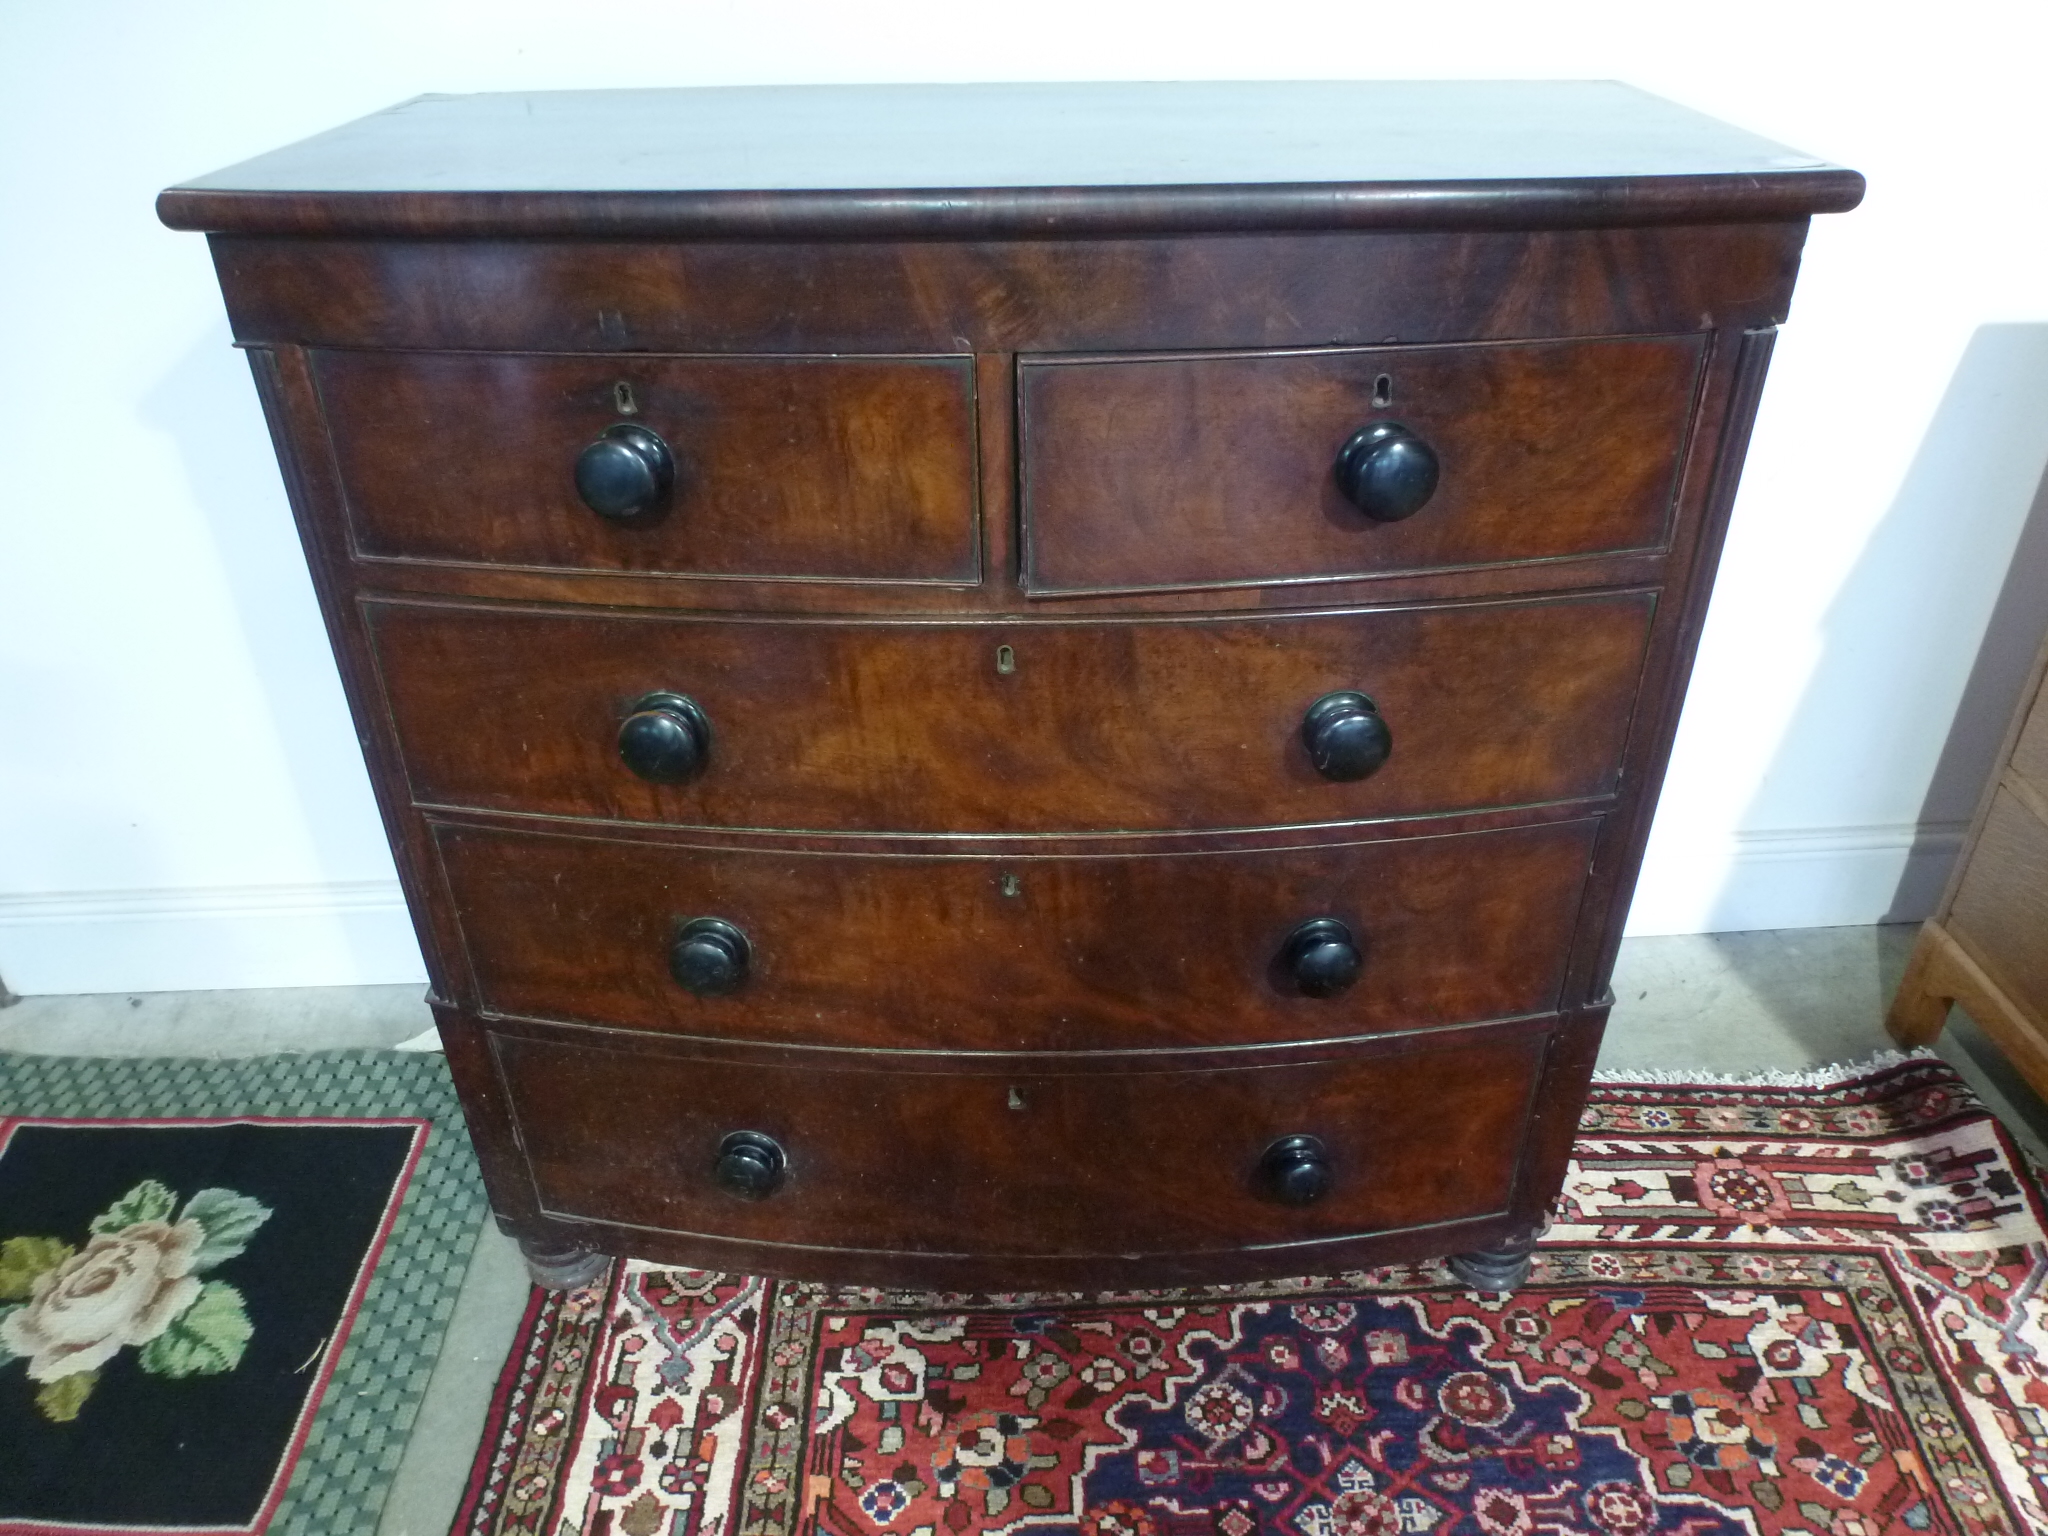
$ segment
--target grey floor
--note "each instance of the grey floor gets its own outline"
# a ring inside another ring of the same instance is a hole
[[[1912,927],[1863,927],[1629,940],[1624,946],[1613,984],[1617,1002],[1599,1064],[1604,1068],[1742,1074],[1859,1060],[1889,1045],[1881,1022],[1914,935]],[[432,1025],[416,986],[390,987],[28,998],[0,1012],[0,1050],[35,1053],[229,1056],[318,1049],[398,1047]],[[522,1311],[528,1288],[515,1251],[487,1222],[479,1234],[466,1283],[380,1526],[380,1536],[445,1536],[480,1435],[489,1395]],[[2048,1112],[1967,1020],[1956,1014],[1938,1047],[2038,1157],[2048,1161]]]

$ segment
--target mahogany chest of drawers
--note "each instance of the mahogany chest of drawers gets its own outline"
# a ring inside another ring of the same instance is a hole
[[[249,353],[431,976],[432,998],[499,1217],[547,1280],[580,1279],[603,1252],[812,1277],[958,1288],[1207,1281],[1448,1255],[1472,1284],[1511,1286],[1559,1184],[1608,1005],[1606,988],[1762,381],[1811,213],[1853,207],[1861,179],[1615,85],[1326,85],[781,89],[426,98],[162,195],[165,222],[208,232],[237,340]]]

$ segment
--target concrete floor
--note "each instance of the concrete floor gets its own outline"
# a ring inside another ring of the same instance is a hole
[[[1916,930],[1909,926],[1801,930],[1629,940],[1624,944],[1613,984],[1617,1001],[1599,1064],[1608,1069],[1698,1070],[1729,1074],[1802,1069],[1863,1058],[1890,1045],[1881,1023]],[[415,1039],[432,1025],[417,986],[29,998],[0,1011],[0,1050],[33,1053],[226,1056],[336,1048],[392,1048]],[[527,1299],[526,1280],[513,1245],[485,1222],[427,1395],[380,1525],[380,1536],[445,1536],[480,1436],[489,1396]],[[2038,1158],[2048,1162],[2048,1112],[1968,1021],[1956,1014],[1938,1047]]]

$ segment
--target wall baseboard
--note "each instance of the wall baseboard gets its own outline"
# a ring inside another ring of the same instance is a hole
[[[1963,823],[1740,831],[1709,855],[1699,855],[1682,879],[1665,877],[1655,849],[1637,893],[1626,932],[1637,936],[1916,922],[1928,916],[1938,902],[1967,827]],[[1701,879],[1700,870],[1719,864],[1720,879]]]
[[[425,969],[399,887],[394,880],[293,885],[0,895],[0,974],[18,995],[408,983],[425,980]]]
[[[395,881],[304,885],[0,895],[0,975],[21,995],[412,983],[425,978],[416,938]],[[1962,825],[1894,826],[1780,830],[1737,834],[1712,860],[1703,858],[1680,879],[1663,879],[1653,863],[1637,896],[1628,931],[1640,936],[1915,921],[1933,910],[1961,841]],[[1702,880],[1698,871],[1718,861],[1722,877]]]

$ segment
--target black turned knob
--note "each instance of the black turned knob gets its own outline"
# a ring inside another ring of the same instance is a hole
[[[780,1186],[786,1166],[785,1153],[773,1138],[757,1132],[740,1131],[727,1134],[720,1143],[713,1171],[714,1179],[722,1189],[740,1198],[751,1200],[764,1199]]]
[[[1303,994],[1319,998],[1332,996],[1352,986],[1362,969],[1363,953],[1348,927],[1337,919],[1321,918],[1300,923],[1288,936],[1282,949],[1282,962]]]
[[[1385,764],[1393,747],[1391,731],[1372,699],[1362,693],[1346,691],[1327,694],[1310,706],[1303,719],[1302,737],[1316,771],[1331,781],[1353,781],[1368,777]]]
[[[707,762],[711,743],[710,723],[698,705],[686,696],[667,692],[654,692],[639,698],[618,731],[617,744],[621,759],[633,773],[653,783],[670,784],[684,782],[702,771]]]
[[[1323,1143],[1313,1135],[1290,1135],[1273,1143],[1263,1152],[1259,1166],[1260,1179],[1270,1197],[1283,1204],[1298,1206],[1314,1203],[1329,1191],[1333,1178],[1327,1151]]]
[[[669,953],[670,970],[677,983],[699,997],[723,996],[737,991],[747,980],[752,947],[742,930],[721,919],[705,917],[692,920],[679,927]]]
[[[1377,521],[1397,521],[1413,515],[1427,503],[1437,488],[1440,468],[1436,453],[1410,429],[1396,422],[1381,421],[1364,428],[1349,439],[1338,452],[1334,468],[1339,490],[1362,512]]]
[[[628,520],[657,510],[667,499],[674,482],[674,460],[668,445],[655,433],[638,424],[622,423],[611,426],[579,454],[573,470],[578,497],[593,511],[608,518]]]

